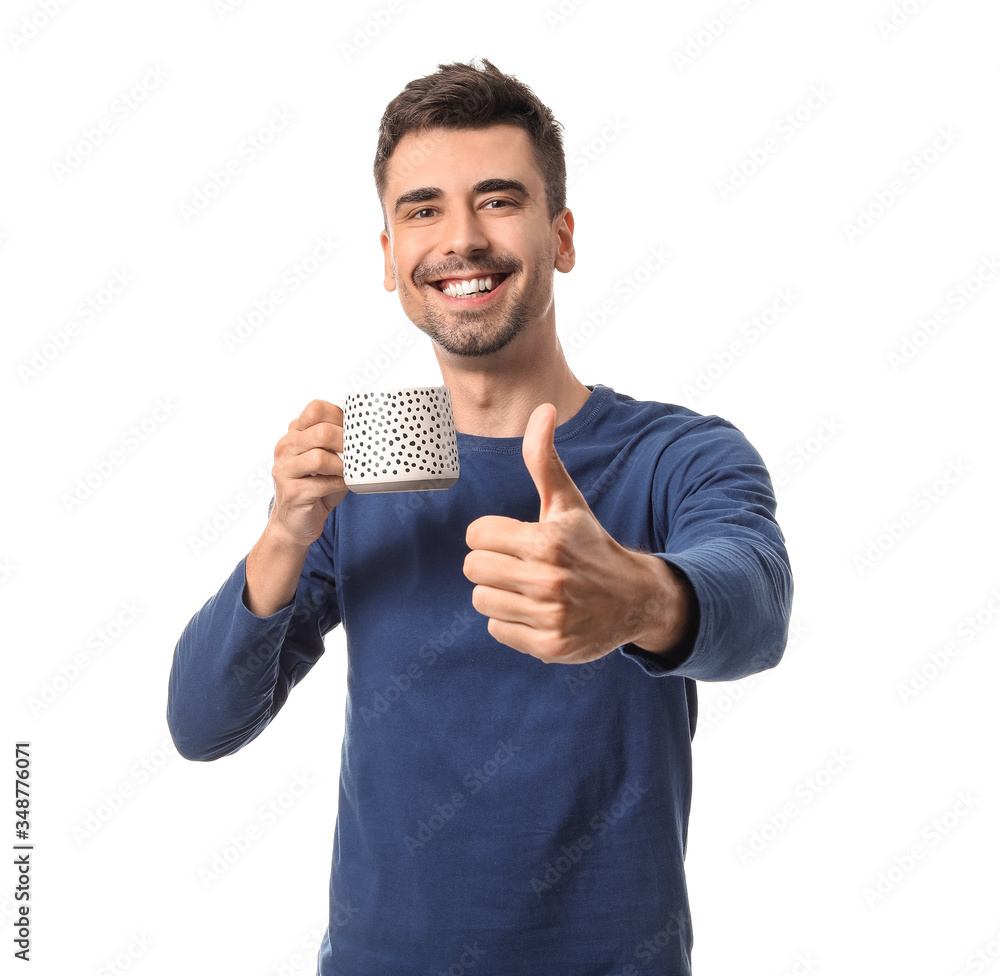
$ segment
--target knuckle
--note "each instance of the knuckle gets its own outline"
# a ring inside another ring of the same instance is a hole
[[[570,656],[577,650],[577,642],[568,635],[562,633],[555,643],[555,657],[562,659]]]
[[[546,658],[551,662],[558,662],[568,656],[572,648],[569,641],[564,637],[556,635],[548,638],[545,642],[544,653]]]
[[[274,454],[283,453],[287,454],[293,451],[301,436],[301,431],[296,427],[290,426],[289,430],[277,441]]]
[[[557,526],[547,523],[540,523],[538,527],[542,530],[537,534],[534,545],[535,551],[535,558],[544,563],[554,566],[564,566],[567,561],[567,547],[564,535]]]
[[[553,636],[552,640],[559,641],[564,640],[568,622],[568,609],[564,603],[556,603],[549,606],[546,611],[546,628]]]
[[[308,442],[316,447],[326,448],[330,446],[332,426],[325,422],[318,422],[310,428],[308,435]]]
[[[567,572],[556,569],[549,568],[536,579],[535,584],[541,592],[542,598],[553,603],[564,614],[563,602],[566,598],[569,585],[569,577]]]
[[[331,456],[328,452],[318,447],[309,450],[306,454],[308,460],[310,471],[314,473],[322,473],[327,458]]]
[[[323,402],[318,399],[313,399],[306,405],[301,414],[299,420],[308,426],[315,424],[322,416]]]

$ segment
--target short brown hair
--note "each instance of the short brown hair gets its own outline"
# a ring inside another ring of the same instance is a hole
[[[525,130],[531,141],[537,166],[542,176],[550,221],[565,209],[566,189],[566,169],[561,124],[529,88],[512,76],[502,73],[489,61],[482,59],[483,69],[460,62],[439,65],[438,72],[411,81],[388,105],[381,120],[374,166],[376,188],[385,213],[384,201],[388,163],[400,140],[407,134],[433,128],[480,129],[499,124],[513,124]]]

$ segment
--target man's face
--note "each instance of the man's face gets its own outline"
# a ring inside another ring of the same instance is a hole
[[[385,258],[385,289],[398,291],[404,313],[441,348],[456,356],[483,356],[496,352],[545,319],[554,327],[552,270],[569,271],[575,262],[572,240],[573,219],[569,210],[549,221],[544,183],[536,167],[528,134],[516,126],[499,125],[480,130],[434,129],[408,135],[400,141],[389,161],[384,201],[388,229],[380,235]]]

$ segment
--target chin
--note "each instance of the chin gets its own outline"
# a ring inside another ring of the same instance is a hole
[[[442,321],[435,315],[426,313],[421,320],[411,319],[417,327],[433,341],[437,347],[450,355],[467,359],[490,356],[509,346],[526,328],[527,320],[517,311],[491,330],[488,326],[489,318],[495,318],[495,313],[479,316],[470,310],[465,322],[458,325]],[[477,329],[477,320],[483,324]]]

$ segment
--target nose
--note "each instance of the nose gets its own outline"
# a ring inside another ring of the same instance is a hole
[[[440,245],[444,254],[454,254],[465,256],[477,251],[486,249],[489,243],[477,213],[469,207],[459,206],[450,209],[442,223],[442,237]]]

